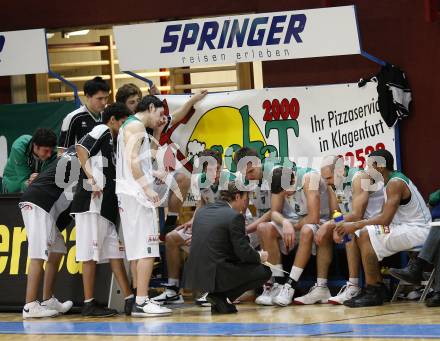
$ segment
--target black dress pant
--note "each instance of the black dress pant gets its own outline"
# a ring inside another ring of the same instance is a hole
[[[232,302],[236,300],[239,297],[245,292],[252,289],[256,289],[261,287],[271,278],[272,274],[271,270],[266,266],[262,265],[258,265],[254,267],[253,272],[249,272],[241,284],[239,284],[233,288],[226,291],[212,293],[217,295],[226,296]]]

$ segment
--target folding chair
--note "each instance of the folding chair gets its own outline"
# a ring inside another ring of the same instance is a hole
[[[424,288],[423,292],[419,300],[419,302],[424,302],[434,280],[435,274],[435,270],[432,270],[428,279],[429,280],[422,281],[421,284]],[[391,300],[391,302],[395,302],[396,301],[399,294],[403,287],[405,286],[414,285],[403,281],[399,281],[399,282]],[[431,222],[431,227],[438,228],[440,228],[440,221],[435,221]],[[420,252],[422,246],[418,246],[412,249],[406,251],[410,252]]]

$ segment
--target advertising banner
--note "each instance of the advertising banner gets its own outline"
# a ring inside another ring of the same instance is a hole
[[[16,31],[0,32],[0,76],[43,73],[47,73],[49,69],[48,62],[45,29],[35,29],[33,30],[26,30]]]
[[[26,283],[29,264],[27,238],[20,210],[18,206],[20,194],[15,195],[4,195],[0,196],[0,281],[2,289],[0,293],[0,309],[12,309],[24,306],[25,298]],[[66,243],[67,249],[67,254],[63,256],[61,261],[55,289],[55,295],[60,301],[71,300],[77,305],[81,305],[84,300],[82,282],[82,264],[76,261],[76,229],[73,223],[61,231]],[[109,264],[97,266],[96,290],[95,293],[95,298],[102,302],[107,302],[110,285],[111,273]]]
[[[130,71],[146,69],[234,63],[245,62],[303,58],[357,54],[361,53],[354,5],[294,11],[264,13],[229,16],[154,23],[113,26],[121,70]]]
[[[395,156],[395,132],[385,124],[379,111],[378,96],[375,84],[369,83],[361,89],[354,83],[321,86],[277,88],[228,92],[210,94],[197,104],[194,113],[186,123],[180,123],[170,135],[170,142],[174,142],[181,152],[189,158],[206,148],[214,148],[223,151],[229,169],[228,160],[237,149],[246,146],[256,149],[262,159],[271,153],[276,156],[287,157],[296,163],[319,168],[319,157],[330,155],[342,155],[354,166],[364,166],[365,157],[374,150],[386,148]],[[166,99],[171,112],[187,101],[189,95],[160,96]]]

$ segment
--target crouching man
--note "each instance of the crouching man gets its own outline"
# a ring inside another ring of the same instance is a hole
[[[199,209],[195,215],[192,227],[192,240],[189,257],[184,277],[184,284],[187,289],[209,292],[207,299],[211,304],[211,312],[225,314],[238,312],[232,303],[247,290],[260,288],[271,276],[271,270],[260,263],[267,261],[267,253],[263,251],[259,253],[251,247],[245,233],[245,219],[243,215],[247,208],[249,200],[248,193],[238,190],[234,182],[229,182],[227,190],[220,191],[220,200]]]

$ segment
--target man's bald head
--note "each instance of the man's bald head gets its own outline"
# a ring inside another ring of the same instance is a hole
[[[343,157],[331,155],[332,156],[327,156],[323,158],[321,165],[321,175],[328,185],[332,185],[338,187],[339,187],[343,179],[344,175],[344,161]]]

